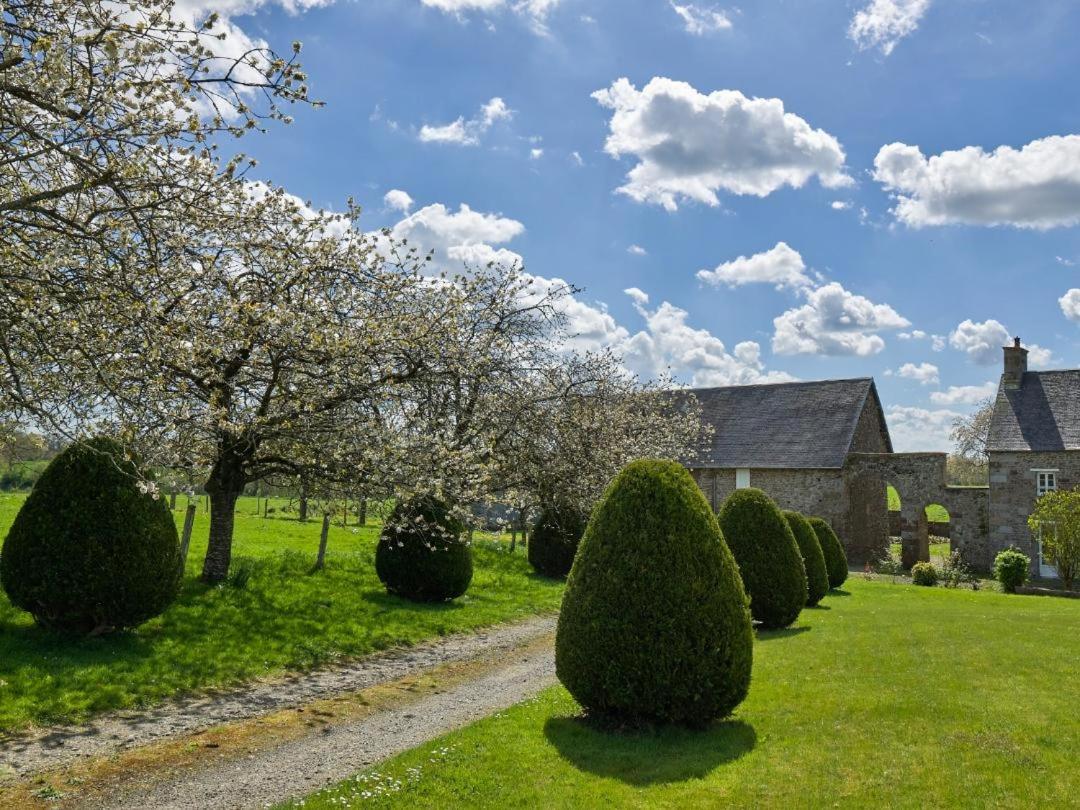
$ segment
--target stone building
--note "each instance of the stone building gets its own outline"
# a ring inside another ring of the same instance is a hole
[[[1014,345],[1004,348],[1004,369],[994,405],[987,446],[989,458],[989,551],[993,554],[1006,547],[1015,546],[1032,558],[1032,576],[1053,577],[1057,572],[1042,559],[1040,539],[1028,529],[1027,519],[1038,496],[1049,490],[1080,486],[1080,369],[1053,371],[1027,371],[1027,352],[1016,338]]]
[[[875,384],[870,378],[700,389],[694,391],[713,434],[689,466],[695,479],[716,510],[734,489],[751,486],[763,489],[783,507],[825,518],[839,534],[852,564],[880,560],[889,545],[886,485],[894,486],[901,498],[900,529],[903,565],[929,559],[928,505],[942,505],[950,515],[950,544],[974,570],[989,571],[999,550],[1015,545],[1032,558],[1032,577],[1053,577],[1057,573],[1042,559],[1040,539],[1028,529],[1027,520],[1037,497],[1047,490],[1080,485],[1080,370],[1031,372],[1027,368],[1027,353],[1018,340],[1004,349],[1004,365],[988,437],[989,487],[947,486],[945,453],[894,453]]]
[[[836,529],[853,564],[880,557],[887,540],[887,509],[883,471],[873,465],[852,463],[860,454],[891,457],[892,443],[873,379],[855,379],[695,389],[704,420],[714,432],[690,466],[694,478],[716,510],[734,489],[753,486],[765,490],[781,507],[824,518]]]

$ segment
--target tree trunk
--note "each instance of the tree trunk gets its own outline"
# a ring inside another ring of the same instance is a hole
[[[358,521],[360,526],[366,526],[367,522],[367,499],[361,499],[359,505]]]
[[[222,582],[228,574],[231,561],[231,547],[233,535],[236,502],[240,494],[238,490],[215,491],[210,497],[211,507],[209,540],[202,573],[203,580],[209,583]]]
[[[308,517],[308,502],[306,488],[302,486],[299,501],[299,520],[304,523]]]
[[[186,562],[188,555],[193,526],[197,508],[195,504],[189,501],[186,510],[185,518],[181,540],[180,557],[180,571],[182,576],[186,567]]]
[[[327,548],[328,537],[328,533],[330,525],[330,514],[324,514],[321,532],[319,548],[317,558],[315,565],[315,570],[323,570],[325,563],[325,556]]]
[[[169,507],[171,511],[176,509],[176,500],[177,496],[175,492],[172,492],[169,497]]]

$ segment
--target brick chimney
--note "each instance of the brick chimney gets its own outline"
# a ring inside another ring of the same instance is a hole
[[[1003,349],[1004,357],[1003,383],[1006,388],[1016,389],[1021,386],[1023,374],[1027,371],[1027,364],[1028,350],[1022,347],[1020,338],[1016,337],[1012,346],[1007,346]]]

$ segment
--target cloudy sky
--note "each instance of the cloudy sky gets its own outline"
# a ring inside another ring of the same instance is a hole
[[[521,259],[541,285],[562,278],[584,288],[570,310],[582,346],[615,344],[633,369],[646,376],[668,370],[689,385],[875,376],[898,449],[947,449],[949,422],[994,390],[1003,343],[1020,334],[1037,368],[1080,365],[1080,104],[1080,5],[1068,0],[764,0],[739,5],[681,0],[182,0],[184,14],[222,10],[237,41],[263,39],[283,50],[300,39],[314,95],[328,104],[323,110],[297,110],[295,123],[246,142],[263,175],[318,206],[339,209],[350,195],[364,206],[366,227],[389,227],[450,263]]]

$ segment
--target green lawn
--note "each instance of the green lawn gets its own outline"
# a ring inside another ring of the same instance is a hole
[[[858,578],[824,600],[822,609],[807,610],[794,629],[759,635],[750,695],[732,719],[704,732],[602,734],[578,721],[579,708],[561,687],[406,754],[294,806],[310,808],[376,807],[635,807],[1055,807],[1074,806],[1080,794],[1080,723],[1076,711],[1080,649],[1080,601],[874,583]]]
[[[522,554],[509,555],[506,545],[488,541],[475,544],[476,573],[468,594],[448,605],[417,605],[387,595],[375,575],[373,561],[377,527],[332,527],[326,571],[309,574],[319,542],[320,522],[255,517],[254,497],[238,504],[233,570],[248,569],[252,576],[244,588],[225,585],[209,589],[197,581],[208,530],[208,515],[199,509],[184,589],[178,601],[163,615],[132,632],[84,640],[60,639],[36,627],[29,615],[12,607],[0,591],[0,733],[36,723],[83,720],[95,712],[154,703],[170,695],[237,682],[285,670],[308,668],[390,647],[558,609],[563,585],[534,575]],[[4,537],[24,496],[0,493],[0,537]],[[182,523],[185,498],[180,498],[175,516]]]

